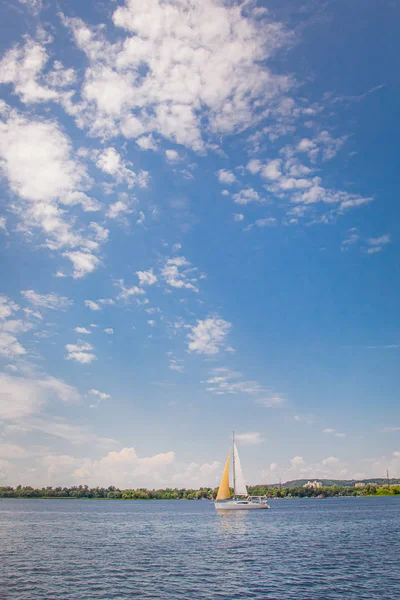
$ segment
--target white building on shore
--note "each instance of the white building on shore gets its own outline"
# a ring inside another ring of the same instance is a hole
[[[320,481],[314,480],[316,481],[309,481],[305,484],[302,486],[305,488],[309,488],[318,489],[322,487],[322,483]]]

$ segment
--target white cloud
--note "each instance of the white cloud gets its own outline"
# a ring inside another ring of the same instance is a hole
[[[28,7],[29,10],[35,15],[40,14],[38,13],[42,10],[43,4],[42,0],[19,0],[20,3]]]
[[[30,120],[14,111],[8,111],[4,120],[0,120],[0,166],[12,192],[17,196],[10,208],[20,219],[19,231],[29,234],[34,230],[40,231],[45,238],[44,245],[52,250],[81,247],[83,251],[94,244],[89,232],[77,227],[76,217],[70,216],[62,205],[66,207],[80,203],[84,210],[98,210],[98,204],[84,193],[90,185],[90,180],[85,166],[74,157],[72,145],[69,139],[55,121]]]
[[[237,181],[236,177],[231,171],[222,169],[217,172],[218,179],[220,183],[229,184],[231,184]]]
[[[251,173],[254,175],[260,172],[262,168],[262,164],[260,160],[258,159],[253,159],[249,161],[246,167],[250,172]]]
[[[174,258],[169,258],[161,270],[161,275],[168,285],[175,288],[184,289],[189,289],[195,292],[198,292],[198,288],[194,285],[198,280],[192,276],[194,270],[191,266],[191,263],[183,257],[176,257]],[[184,269],[180,268],[184,267]]]
[[[78,400],[79,394],[75,388],[58,379],[49,376],[27,377],[19,377],[12,375],[0,374],[0,419],[18,419],[39,412],[52,398],[66,402],[74,402]]]
[[[99,242],[105,242],[108,240],[109,234],[109,230],[106,228],[95,222],[91,222],[90,224],[90,228],[94,231],[95,237]]]
[[[241,443],[241,444],[249,446],[256,445],[263,443],[265,441],[263,437],[262,439],[261,433],[257,432],[247,432],[249,433],[235,434],[235,439]]]
[[[101,309],[100,305],[96,302],[89,300],[85,300],[84,302],[85,306],[91,310],[92,311],[100,311]]]
[[[137,139],[136,140],[136,144],[143,150],[151,150],[156,151],[158,148],[156,143],[152,135],[147,135],[149,136],[143,136]]]
[[[332,465],[336,465],[340,462],[338,458],[331,456],[321,461],[323,466]]]
[[[74,84],[75,76],[73,69],[65,70],[60,62],[56,61],[54,65],[54,70],[49,72],[44,77],[43,72],[49,58],[44,46],[26,36],[24,45],[16,45],[6,52],[0,63],[0,83],[12,84],[14,88],[14,93],[19,96],[22,102],[26,104],[32,104],[41,102],[56,101],[61,100],[60,88],[64,88]],[[24,3],[33,6],[42,4],[37,0],[25,0]]]
[[[0,329],[0,355],[1,355],[9,359],[13,359],[21,356],[27,353],[26,352],[25,348],[20,344],[15,336]]]
[[[124,161],[116,149],[112,147],[108,147],[101,152],[96,162],[96,166],[105,173],[113,177],[118,184],[125,183],[130,188],[136,185],[143,187],[147,187],[148,173],[142,170],[138,175],[128,167],[133,165],[128,161]]]
[[[195,352],[199,354],[214,355],[218,353],[226,338],[231,328],[231,323],[228,322],[220,318],[210,317],[203,320],[197,320],[197,325],[191,327],[191,331],[187,336],[189,342],[188,347],[190,352]]]
[[[165,152],[166,157],[169,162],[178,162],[182,159],[181,158],[178,152],[174,150],[170,149],[167,149]]]
[[[220,462],[214,461],[211,463],[206,463],[200,464],[193,461],[187,465],[179,472],[172,475],[172,481],[174,486],[192,487],[196,489],[203,487],[213,486],[217,485],[220,475]]]
[[[107,211],[106,216],[111,219],[115,219],[119,218],[124,215],[130,214],[134,211],[131,208],[131,202],[126,199],[119,199],[114,203],[110,204]]]
[[[360,239],[360,235],[356,233],[356,229],[352,228],[349,232],[349,237],[341,242],[341,250],[344,251],[348,250],[350,245],[351,246],[357,243]]]
[[[104,328],[104,333],[105,333],[109,335],[113,335],[114,333],[114,332],[113,328],[106,328],[105,330]]]
[[[9,318],[14,316],[15,313],[19,311],[19,306],[6,296],[0,296],[0,355],[10,359],[15,359],[27,353],[26,350],[19,342],[16,335],[29,331],[33,326],[31,322],[25,322],[19,319]]]
[[[81,278],[94,271],[100,263],[100,261],[98,257],[88,251],[83,251],[78,250],[74,251],[69,251],[64,253],[63,256],[67,257],[72,263],[74,268],[73,275],[73,279]]]
[[[86,335],[90,335],[92,332],[88,329],[84,327],[76,327],[74,330],[76,333]]]
[[[325,428],[324,430],[323,428],[323,433],[332,434],[336,437],[340,437],[341,438],[346,437],[346,434],[339,432],[337,432],[337,430],[333,428]]]
[[[145,294],[145,290],[135,285],[128,288],[125,285],[124,279],[120,279],[115,282],[115,285],[119,287],[121,291],[117,297],[117,299],[122,299],[126,300],[133,296],[139,296]]]
[[[72,425],[65,421],[65,419],[59,418],[48,419],[37,417],[28,417],[22,421],[22,427],[24,431],[31,431],[36,430],[46,434],[51,437],[56,437],[67,441],[74,445],[83,444],[88,444],[109,447],[118,444],[116,440],[109,438],[98,437],[89,427],[80,425]],[[51,456],[42,459],[45,461],[50,460]],[[60,472],[61,479],[64,474]],[[15,430],[18,426],[14,426]]]
[[[29,453],[23,448],[14,444],[4,443],[0,443],[0,458],[23,458],[29,456]]]
[[[30,303],[34,306],[40,308],[44,309],[59,310],[64,310],[74,303],[65,296],[61,296],[55,293],[45,294],[40,294],[32,290],[24,290],[26,291],[21,291],[21,295]]]
[[[249,394],[260,394],[268,391],[258,382],[256,381],[242,380],[243,376],[241,372],[231,370],[225,367],[216,367],[211,372],[211,377],[206,380],[207,387],[206,390],[218,395],[244,393]]]
[[[243,221],[244,219],[244,215],[239,213],[238,215],[238,213],[233,215],[234,217],[234,221],[239,222]]]
[[[316,146],[315,142],[308,138],[304,138],[298,143],[297,147],[297,151],[302,152],[307,152],[310,150],[314,149]]]
[[[266,178],[266,179],[274,181],[280,178],[282,175],[280,168],[282,162],[281,159],[275,159],[268,162],[263,168],[261,173],[262,177]]]
[[[270,408],[281,407],[286,403],[286,399],[280,394],[278,393],[274,393],[272,394],[256,400],[256,403],[266,408]]]
[[[77,344],[67,344],[65,347],[67,351],[67,360],[73,360],[82,364],[89,364],[96,359],[96,355],[90,351],[93,350],[93,346],[86,342],[79,340]]]
[[[251,202],[261,202],[262,199],[257,191],[252,188],[248,188],[240,191],[232,196],[235,203],[242,205],[246,205]]]
[[[101,400],[106,400],[111,398],[111,395],[100,391],[96,389],[90,389],[88,393],[93,396],[94,396],[98,398]]]
[[[274,74],[266,67],[266,62],[278,48],[286,44],[289,38],[281,24],[265,18],[260,19],[239,5],[225,5],[213,0],[196,3],[185,0],[181,2],[150,0],[144,3],[140,0],[128,0],[113,13],[113,25],[127,32],[127,37],[114,45],[105,39],[105,29],[91,29],[80,20],[63,18],[64,23],[71,28],[77,45],[86,53],[89,63],[85,76],[80,103],[69,107],[70,112],[76,115],[78,125],[90,128],[91,134],[103,137],[114,136],[120,132],[128,138],[139,138],[155,132],[176,143],[203,150],[205,146],[201,130],[207,130],[209,135],[235,132],[255,123],[264,113],[264,109],[280,101],[292,83],[289,77]]]
[[[157,282],[157,278],[154,274],[152,269],[151,269],[147,271],[137,271],[136,273],[139,279],[139,284],[143,286],[144,285],[153,285]]]
[[[105,485],[112,485],[120,487],[136,487],[142,485],[147,481],[153,481],[153,486],[167,466],[172,465],[175,460],[175,453],[171,451],[164,453],[160,453],[152,456],[140,458],[133,447],[126,447],[119,451],[112,451],[99,460],[93,460],[89,459],[81,460],[79,466],[78,461],[74,461],[75,468],[73,475],[75,481],[79,480],[92,481]]]
[[[250,230],[255,226],[261,228],[268,227],[276,225],[276,219],[272,217],[266,217],[268,218],[258,219],[252,224],[249,224],[245,229],[246,231]]]
[[[290,460],[291,465],[292,469],[296,469],[296,468],[305,464],[304,458],[300,456],[295,456],[294,458]]]
[[[15,312],[19,310],[19,306],[13,301],[7,297],[5,296],[0,296],[0,319],[4,319],[8,318],[14,314]]]
[[[373,254],[379,252],[383,249],[385,245],[389,244],[391,242],[391,238],[389,234],[385,234],[381,236],[376,238],[369,238],[367,241],[369,248],[367,249],[367,253],[369,254]]]
[[[6,218],[2,216],[0,216],[0,230],[2,230],[7,233],[6,220]]]

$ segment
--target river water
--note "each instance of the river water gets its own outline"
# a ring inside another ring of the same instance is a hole
[[[190,600],[237,600],[247,598],[261,600],[400,599],[400,497],[382,498],[355,498],[271,500],[272,510],[218,514],[209,501],[99,501],[77,500],[19,500],[5,499],[0,502],[0,598],[18,600],[60,599],[65,600],[117,599]]]

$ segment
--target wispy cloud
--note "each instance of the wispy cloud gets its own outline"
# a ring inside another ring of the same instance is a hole
[[[258,445],[264,442],[265,441],[260,432],[249,432],[247,433],[236,433],[235,436],[235,440],[236,440],[241,443],[239,444],[250,446],[254,445]]]

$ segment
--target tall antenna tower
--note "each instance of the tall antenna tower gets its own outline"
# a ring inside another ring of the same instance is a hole
[[[390,490],[390,484],[389,473],[388,469],[386,470],[387,482],[388,487]]]

